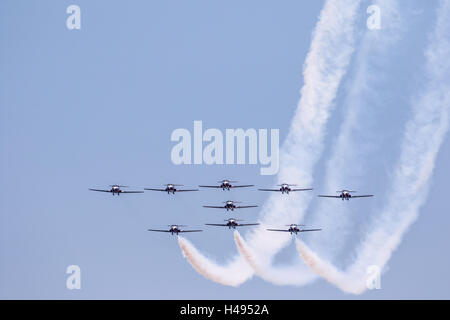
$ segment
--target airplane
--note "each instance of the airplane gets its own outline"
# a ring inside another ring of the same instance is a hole
[[[115,185],[110,185],[111,189],[107,190],[101,189],[88,189],[92,191],[103,192],[108,192],[113,194],[111,195],[113,195],[117,194],[118,196],[122,193],[143,193],[143,191],[124,191],[120,189],[122,188],[126,188],[129,186]]]
[[[144,188],[144,190],[155,191],[159,191],[175,194],[175,192],[186,192],[195,191],[199,191],[199,189],[177,189],[176,187],[180,186],[184,186],[180,184],[168,184],[167,183],[166,188],[162,189],[148,188]]]
[[[252,226],[259,225],[259,223],[255,223],[245,224],[238,223],[238,221],[243,221],[232,218],[228,219],[223,221],[227,221],[227,223],[225,224],[206,224],[204,225],[215,226],[224,226],[229,228],[229,229],[233,228],[234,229],[238,226]]]
[[[291,184],[291,185],[284,183],[280,185],[277,185],[281,187],[278,189],[257,189],[260,191],[270,191],[281,192],[282,194],[287,193],[285,194],[289,194],[289,192],[298,191],[304,191],[313,190],[312,188],[300,189],[295,188],[291,188],[292,186],[296,186],[295,184]]]
[[[238,188],[251,187],[255,185],[232,185],[232,183],[236,183],[239,181],[234,181],[228,180],[224,179],[226,180],[219,181],[217,182],[221,184],[219,185],[201,185],[198,187],[207,188],[215,188],[225,190],[229,190],[233,188]]]
[[[242,202],[231,201],[233,200],[229,200],[224,202],[226,204],[223,206],[202,206],[206,208],[211,208],[226,209],[227,211],[232,210],[230,211],[234,211],[234,209],[249,208],[258,207],[257,205],[245,206],[238,206],[234,205],[237,203],[241,203]]]
[[[341,198],[344,202],[344,200],[348,200],[351,198],[360,198],[367,197],[371,197],[374,195],[353,195],[350,193],[354,193],[357,191],[344,190],[336,191],[336,192],[341,194],[335,196],[331,195],[318,195],[318,197],[338,198]]]
[[[169,225],[170,229],[168,230],[149,229],[148,230],[148,231],[157,232],[165,232],[178,235],[179,233],[196,232],[201,232],[204,230],[181,230],[180,227],[186,227],[182,225]]]
[[[289,225],[285,225],[289,227],[286,231],[286,229],[266,229],[269,231],[288,232],[290,232],[291,236],[294,232],[297,235],[298,232],[319,231],[323,229],[299,229],[298,226],[305,226],[303,225],[291,224]]]

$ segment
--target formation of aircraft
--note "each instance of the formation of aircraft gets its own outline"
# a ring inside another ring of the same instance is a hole
[[[255,185],[233,185],[238,181],[226,180],[220,180],[218,185],[198,185],[202,188],[212,188],[226,190],[230,190],[234,188],[241,188],[252,187]],[[290,192],[314,190],[311,188],[294,188],[298,185],[293,184],[281,183],[278,188],[270,189],[262,188],[257,190],[264,191],[282,192],[280,194],[289,194]],[[318,195],[318,197],[335,198],[339,198],[343,200],[348,200],[351,198],[357,198],[374,197],[370,194],[362,195],[352,195],[357,192],[344,189],[337,191],[338,195]],[[184,185],[167,183],[164,188],[144,188],[144,190],[166,192],[169,194],[179,192],[184,192],[199,191],[199,189],[178,189]],[[256,205],[235,205],[242,202],[229,200],[224,202],[224,205],[218,206],[204,205],[205,208],[211,208],[224,209],[234,211],[235,209],[252,208],[259,207]],[[230,218],[223,223],[207,223],[204,225],[213,226],[218,226],[227,227],[231,229],[242,226],[256,226],[260,223],[240,223],[238,219]],[[122,188],[128,188],[128,186],[120,185],[110,185],[110,189],[94,189],[90,188],[89,190],[93,191],[110,193],[119,195],[122,193],[144,193],[144,191],[134,191],[122,190]],[[283,232],[288,232],[297,235],[297,233],[315,231],[320,231],[323,229],[306,229],[298,228],[305,225],[289,224],[287,229],[267,229],[268,231]],[[157,232],[162,232],[179,235],[179,233],[200,232],[204,230],[184,230],[180,229],[184,225],[170,225],[168,230],[156,229],[148,229],[148,231]]]
[[[229,210],[234,211],[235,209],[250,208],[258,207],[257,205],[243,206],[237,206],[236,203],[242,203],[238,201],[229,200],[224,202],[226,204],[222,206],[211,206],[205,205],[202,207],[209,208],[226,209],[228,212]]]
[[[252,187],[255,185],[232,185],[232,183],[236,183],[239,181],[235,181],[227,180],[225,179],[217,182],[221,184],[219,185],[199,185],[199,187],[206,188],[215,188],[225,190],[230,190],[233,188],[239,188]]]
[[[316,231],[320,231],[323,229],[301,229],[297,227],[301,226],[305,226],[303,225],[291,224],[286,226],[290,227],[287,229],[267,229],[268,231],[285,232],[290,232],[291,236],[292,234],[296,234],[296,236],[298,232],[303,232]]]
[[[166,183],[165,188],[144,188],[144,190],[152,191],[156,191],[167,192],[168,194],[173,193],[171,194],[175,194],[175,192],[186,192],[199,191],[199,189],[178,189],[175,187],[184,186],[180,184],[167,184]]]
[[[287,193],[285,194],[289,194],[289,192],[299,191],[303,191],[314,190],[311,188],[306,188],[302,189],[296,188],[290,188],[293,186],[298,186],[294,184],[292,184],[290,185],[286,183],[284,183],[277,186],[281,187],[277,189],[257,189],[260,191],[268,191],[281,192],[282,194]]]
[[[358,198],[373,197],[373,195],[352,195],[352,193],[356,193],[356,191],[352,191],[343,189],[344,190],[335,191],[340,194],[338,195],[318,195],[318,197],[337,198],[344,200],[342,201],[347,200],[347,201],[351,198]]]
[[[239,226],[255,226],[260,224],[258,223],[247,223],[245,224],[237,222],[242,220],[235,219],[233,218],[229,218],[231,219],[223,220],[227,222],[224,224],[220,224],[208,223],[204,225],[215,226],[221,226],[228,227],[229,229],[233,228],[234,229]]]
[[[111,188],[106,190],[104,189],[90,189],[88,190],[99,192],[103,192],[112,193],[112,195],[116,195],[115,194],[119,195],[122,193],[126,194],[127,193],[143,193],[143,191],[125,191],[120,188],[128,188],[128,186],[116,185],[110,185]]]
[[[181,230],[180,227],[185,227],[187,226],[177,225],[169,225],[169,230],[150,229],[148,229],[148,231],[155,232],[164,232],[178,235],[180,233],[197,232],[201,232],[204,230]]]

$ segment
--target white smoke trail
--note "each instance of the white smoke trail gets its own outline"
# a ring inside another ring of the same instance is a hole
[[[306,186],[311,185],[313,168],[323,149],[324,129],[330,113],[337,90],[346,71],[354,48],[354,25],[360,1],[350,0],[328,0],[323,8],[314,32],[310,50],[304,66],[304,85],[301,91],[301,98],[287,138],[280,153],[281,166],[278,178],[279,182],[301,183]],[[253,255],[259,264],[269,266],[274,255],[291,241],[289,236],[276,234],[269,238],[264,227],[296,222],[302,219],[306,208],[311,197],[305,194],[293,194],[288,198],[280,199],[279,195],[274,195],[269,198],[260,215],[262,226],[253,230],[249,236],[248,245],[252,250]],[[202,264],[204,268],[196,268],[202,275],[209,279],[229,279],[234,286],[236,282],[243,283],[253,275],[253,271],[240,256],[233,259],[231,263],[224,267],[219,266],[205,257],[198,251],[189,251],[194,247],[184,246],[188,251],[186,255],[190,264],[198,266]],[[290,283],[301,283],[310,282],[311,274],[304,276],[298,276],[299,272],[291,272],[288,276]],[[238,270],[235,274],[230,274],[232,270]],[[268,266],[264,270],[271,270]],[[306,273],[311,272],[305,268]]]
[[[387,205],[375,222],[371,232],[366,237],[357,251],[358,255],[354,263],[349,267],[347,272],[341,272],[328,262],[322,259],[299,240],[297,247],[305,262],[317,273],[346,292],[358,294],[366,291],[366,282],[365,275],[368,266],[375,265],[382,269],[386,264],[400,243],[404,234],[416,219],[420,209],[427,197],[430,177],[434,168],[436,157],[449,126],[450,98],[450,62],[448,58],[450,54],[450,1],[441,0],[437,13],[437,18],[435,29],[429,39],[429,46],[425,54],[426,60],[426,71],[424,93],[413,101],[413,116],[406,126],[402,143],[400,159],[398,163],[388,197]]]
[[[300,280],[298,274],[302,271],[297,264],[290,266],[278,266],[275,268],[271,266],[260,264],[257,258],[240,235],[238,231],[235,231],[234,236],[235,242],[240,254],[244,257],[245,261],[252,267],[256,274],[266,280],[278,285],[299,285],[300,281],[302,285],[309,283],[316,279],[316,275],[305,268],[303,268],[303,273]]]
[[[323,8],[314,32],[310,50],[307,56],[304,68],[304,85],[301,91],[301,98],[287,138],[280,153],[280,170],[277,182],[300,183],[305,186],[311,185],[313,181],[312,176],[313,168],[322,152],[326,124],[339,86],[343,77],[347,70],[354,47],[354,27],[360,1],[350,0],[328,0]],[[261,226],[253,230],[248,237],[247,246],[252,249],[252,255],[264,268],[258,269],[269,271],[273,256],[282,248],[289,244],[291,238],[285,235],[275,234],[268,238],[265,228],[269,226],[299,222],[302,218],[312,196],[304,194],[292,194],[288,197],[280,199],[279,195],[272,195],[266,203],[260,215]],[[222,272],[229,273],[232,269],[237,270],[236,264],[243,268],[236,274],[230,275],[233,281],[242,283],[252,276],[253,272],[249,266],[243,267],[243,258],[234,258],[232,263],[225,267],[219,267],[196,250],[196,254],[187,255],[189,263],[197,266],[201,260],[210,267],[201,269],[201,273],[209,279],[227,278]],[[311,280],[311,274],[299,276],[298,272],[285,273],[285,279],[289,279],[290,283],[302,284]],[[273,278],[268,274],[259,274],[269,280]],[[305,268],[305,274],[311,272]]]
[[[219,265],[206,257],[202,254],[186,239],[180,236],[178,238],[178,242],[184,256],[190,263],[195,270],[206,278],[218,283],[235,287],[241,284],[242,278],[238,276],[242,274],[243,270],[248,270],[250,275],[248,277],[252,276],[250,267],[237,255],[232,262],[227,266],[224,267]]]
[[[334,284],[346,292],[356,294],[360,294],[365,289],[360,285],[355,285],[350,276],[345,273],[341,272],[335,267],[330,263],[322,259],[313,251],[302,241],[297,239],[296,242],[297,249],[306,264],[316,273],[321,276],[329,282]]]
[[[361,148],[356,151],[349,147],[355,128],[361,116],[361,107],[368,104],[362,102],[363,96],[369,89],[369,82],[367,78],[371,78],[371,64],[384,58],[384,54],[388,52],[392,44],[401,37],[402,26],[399,22],[399,13],[396,0],[378,0],[371,4],[377,5],[383,14],[383,20],[384,32],[380,33],[367,29],[362,38],[356,57],[356,75],[352,81],[346,103],[347,107],[337,141],[333,148],[333,152],[330,160],[327,165],[327,186],[334,191],[343,179],[353,174],[356,180],[355,165],[364,156]],[[312,281],[315,277],[302,268],[302,262],[288,266],[274,268],[270,265],[262,265],[257,262],[260,261],[241,237],[235,235],[235,239],[238,249],[259,276],[268,281],[281,285],[302,285]],[[334,233],[335,229],[344,229],[346,219],[343,211],[336,210],[336,203],[331,204],[329,201],[320,206],[313,225],[318,226],[327,225],[327,237],[323,238],[320,234],[316,235],[308,235],[308,240],[313,239],[315,245],[334,254],[342,245],[342,231]],[[350,167],[347,163],[353,163]],[[335,221],[330,224],[331,219]]]
[[[383,26],[382,32],[366,29],[363,35],[355,55],[355,66],[350,85],[343,104],[345,109],[338,135],[331,147],[332,151],[326,165],[324,188],[321,192],[332,194],[339,188],[347,187],[353,190],[363,182],[368,172],[367,167],[363,166],[368,158],[376,156],[377,150],[374,146],[373,140],[379,140],[379,134],[372,133],[368,127],[368,123],[373,125],[374,112],[370,112],[380,100],[380,96],[373,88],[383,81],[382,73],[391,71],[381,67],[387,58],[386,54],[390,53],[397,41],[403,36],[404,26],[399,10],[397,0],[379,0],[373,2],[380,10],[382,16]],[[347,237],[346,236],[352,222],[351,215],[353,206],[342,206],[334,201],[320,201],[318,208],[314,211],[313,226],[326,226],[327,237],[319,232],[308,237],[314,247],[329,259],[341,250]],[[358,148],[353,147],[358,144]]]

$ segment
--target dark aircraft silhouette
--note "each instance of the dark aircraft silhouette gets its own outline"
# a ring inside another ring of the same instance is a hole
[[[143,193],[143,191],[124,191],[120,189],[122,188],[126,188],[129,186],[114,185],[110,185],[111,189],[107,190],[101,189],[90,189],[88,190],[100,192],[105,192],[112,193],[112,195],[116,195],[115,194],[119,195],[122,193]]]
[[[215,226],[224,226],[229,228],[229,229],[233,228],[234,229],[239,226],[252,226],[259,225],[259,223],[255,223],[245,224],[238,223],[238,221],[243,221],[232,218],[228,219],[223,221],[227,221],[227,223],[225,224],[214,224],[208,223],[204,225]]]
[[[341,194],[338,195],[318,195],[318,197],[338,198],[340,198],[343,200],[348,200],[351,198],[358,198],[371,197],[374,195],[353,195],[350,193],[354,193],[357,191],[344,190],[336,191],[336,192]]]
[[[241,203],[242,202],[231,201],[233,200],[229,200],[224,202],[226,204],[223,206],[204,206],[202,207],[209,208],[226,209],[228,212],[229,210],[234,211],[235,209],[250,208],[257,207],[256,205],[244,206],[238,206],[234,205],[237,203]]]
[[[180,227],[184,227],[186,226],[178,225],[169,225],[170,229],[168,230],[149,229],[148,230],[148,231],[157,232],[164,232],[178,235],[179,233],[196,232],[200,232],[204,230],[181,230]]]
[[[305,226],[303,225],[291,224],[286,226],[290,227],[287,229],[266,229],[269,231],[288,232],[291,234],[295,233],[296,234],[299,232],[318,231],[323,230],[321,229],[299,229],[298,226]]]
[[[291,184],[291,185],[284,183],[280,185],[277,185],[281,187],[278,189],[257,189],[260,191],[270,191],[281,192],[282,194],[287,193],[285,194],[289,194],[289,192],[298,191],[302,191],[313,190],[312,188],[300,189],[295,188],[291,188],[292,186],[296,186],[295,184]]]
[[[175,194],[175,192],[185,192],[196,191],[200,191],[197,189],[178,189],[175,187],[182,186],[184,185],[176,184],[167,184],[165,188],[164,189],[150,188],[144,188],[144,190],[155,191],[167,192],[168,194],[173,193],[171,194]]]
[[[198,187],[207,188],[215,188],[225,190],[229,190],[233,188],[238,188],[251,187],[255,185],[232,185],[232,183],[236,183],[239,181],[234,181],[228,180],[224,179],[226,180],[219,181],[217,182],[221,184],[219,185],[201,185]]]

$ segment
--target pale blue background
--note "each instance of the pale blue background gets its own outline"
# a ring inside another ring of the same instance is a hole
[[[169,181],[193,186],[226,178],[267,186],[274,182],[274,177],[259,175],[259,166],[174,166],[170,160],[170,134],[176,127],[192,130],[193,120],[203,120],[204,128],[280,128],[280,142],[286,136],[302,85],[302,67],[323,1],[81,1],[30,1],[2,0],[0,4],[1,191],[0,200],[0,298],[29,298],[98,299],[102,298],[229,299],[275,299],[354,298],[322,280],[303,287],[275,286],[255,277],[238,288],[227,287],[208,281],[194,271],[182,256],[175,237],[149,233],[145,229],[175,223],[196,226],[225,219],[225,214],[201,208],[203,204],[233,199],[262,204],[267,195],[251,189],[226,193],[208,191],[172,196],[156,193],[115,197],[105,194],[89,192],[88,188],[117,183],[139,188],[158,186]],[[450,298],[450,260],[448,252],[450,221],[448,195],[450,144],[446,139],[438,157],[428,201],[389,264],[389,270],[382,278],[382,290],[366,292],[361,298]],[[432,30],[437,2],[405,1],[405,14],[413,12],[405,38],[386,63],[391,91],[380,93],[386,129],[380,156],[372,160],[374,167],[391,159],[399,148],[390,141],[397,141],[408,115],[411,93],[420,89],[426,34]],[[211,257],[223,261],[237,253],[230,231],[208,228],[201,234],[192,234],[187,237]],[[331,117],[326,150],[317,168],[315,191],[320,191],[321,173],[343,115],[336,113]],[[80,265],[82,272],[82,290],[67,291],[65,269],[70,264]],[[66,8],[71,4],[80,5],[82,13],[82,29],[70,31],[66,27]],[[381,196],[386,185],[376,170],[368,170],[368,187]],[[350,205],[360,209],[363,221],[365,209],[383,204],[383,196]],[[257,219],[258,209],[234,214],[249,221]],[[288,263],[295,249],[292,245],[276,257]],[[345,84],[338,94],[337,110],[344,110]],[[365,32],[366,4],[361,8],[360,29]]]

